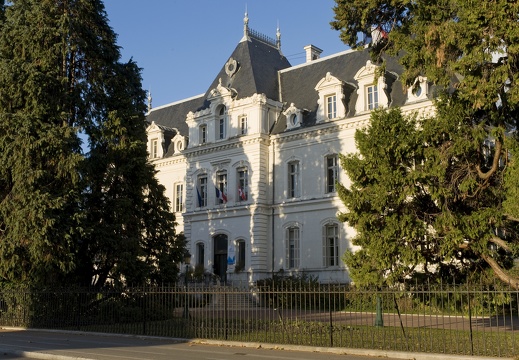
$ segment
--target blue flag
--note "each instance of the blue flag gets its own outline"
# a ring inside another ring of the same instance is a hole
[[[201,197],[198,187],[196,188],[197,190],[198,206],[198,207],[202,207],[203,205],[202,197]]]

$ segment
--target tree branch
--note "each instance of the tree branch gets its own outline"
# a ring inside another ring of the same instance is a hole
[[[479,163],[476,167],[477,172],[480,179],[485,180],[489,179],[498,169],[500,157],[501,156],[502,144],[500,140],[496,139],[496,144],[494,156],[493,161],[492,168],[487,171],[486,173],[482,172]]]
[[[494,236],[490,238],[490,242],[495,244],[502,248],[503,249],[508,252],[510,252],[512,251],[507,242],[504,240],[496,236]]]
[[[510,285],[512,287],[517,290],[519,290],[519,279],[513,277],[506,273],[503,269],[493,258],[488,255],[484,254],[480,254],[481,258],[490,266],[498,278],[505,283]]]

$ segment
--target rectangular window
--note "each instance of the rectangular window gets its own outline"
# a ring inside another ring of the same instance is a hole
[[[217,138],[221,139],[225,139],[225,127],[226,129],[225,122],[225,118],[223,117],[219,119],[219,137]]]
[[[367,87],[367,100],[368,108],[369,110],[373,110],[378,108],[378,89],[376,85],[372,85]]]
[[[245,267],[245,253],[246,255],[245,248],[245,241],[243,240],[238,240],[236,244],[237,249],[236,250],[236,260],[235,271],[240,271],[244,269]]]
[[[330,225],[326,225],[323,230],[324,235],[323,244],[323,265],[327,267],[339,265],[339,249],[338,224],[332,224]]]
[[[198,177],[197,197],[198,203],[198,207],[206,207],[207,205],[207,185],[208,185],[207,181],[207,177],[206,175],[202,175]]]
[[[247,134],[247,116],[243,116],[241,117],[240,118],[240,131],[241,135],[243,135]]]
[[[299,197],[299,162],[297,161],[293,161],[288,164],[288,198],[294,198]]]
[[[326,157],[326,193],[332,193],[336,191],[336,186],[335,186],[338,179],[338,156],[336,155],[331,155]]]
[[[182,212],[183,210],[183,187],[184,187],[182,183],[179,183],[175,184],[175,212]]]
[[[157,158],[158,156],[158,139],[152,139],[151,142],[151,158]]]
[[[299,268],[300,239],[299,227],[291,227],[286,229],[286,263],[288,269],[295,269]]]
[[[333,119],[337,117],[336,97],[336,95],[329,95],[331,96],[326,96],[325,100],[326,102],[326,117],[329,119]]]
[[[237,201],[246,201],[248,198],[248,172],[247,168],[240,168],[237,170],[238,190],[238,194]]]
[[[199,129],[200,129],[200,135],[199,133],[200,139],[200,144],[205,144],[207,141],[207,126],[205,125],[201,125]]]
[[[221,171],[217,173],[217,185],[216,183],[217,191],[216,190],[217,197],[217,202],[218,204],[222,204],[227,202],[227,172],[225,171]]]
[[[196,265],[204,265],[205,252],[205,248],[203,243],[197,243],[196,248]]]

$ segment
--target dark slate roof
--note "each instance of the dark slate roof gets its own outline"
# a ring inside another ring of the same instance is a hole
[[[279,100],[279,92],[277,72],[291,66],[288,61],[277,48],[253,36],[249,36],[249,40],[240,42],[233,52],[230,57],[238,62],[238,69],[232,77],[228,76],[225,70],[225,65],[223,66],[206,93],[206,98],[212,89],[216,88],[221,78],[223,86],[236,89],[238,99],[249,97],[257,93],[264,94],[269,98],[275,100]]]
[[[156,108],[150,111],[147,116],[147,120],[149,123],[154,122],[158,125],[177,129],[181,135],[188,136],[188,127],[186,123],[186,115],[191,111],[195,111],[203,106],[205,98],[203,95],[199,95],[199,96]]]
[[[370,60],[369,49],[358,51],[351,50],[309,62],[281,72],[280,77],[281,85],[281,100],[285,105],[286,109],[293,102],[296,108],[309,110],[303,114],[302,128],[315,125],[317,108],[318,94],[315,88],[319,81],[326,76],[327,72],[346,83],[344,91],[349,98],[347,118],[353,116],[357,98],[356,89],[357,83],[354,79],[355,74]],[[386,69],[389,73],[387,84],[390,90],[391,106],[400,106],[404,105],[406,97],[401,84],[396,75],[402,72],[402,68],[394,58],[386,58]],[[286,118],[282,114],[272,130],[273,135],[284,132],[286,127]],[[391,76],[392,72],[396,76]]]
[[[223,86],[233,88],[237,93],[237,99],[249,97],[257,93],[266,95],[269,99],[279,100],[279,88],[277,72],[291,66],[288,61],[277,48],[251,35],[248,41],[241,41],[234,50],[230,57],[237,61],[238,65],[237,71],[231,77],[226,74],[225,63],[205,94],[197,97],[177,102],[154,109],[147,115],[147,121],[171,128],[176,128],[181,135],[188,136],[188,128],[185,120],[189,111],[195,112],[208,107],[210,103],[206,100],[211,90],[216,88],[221,80]]]

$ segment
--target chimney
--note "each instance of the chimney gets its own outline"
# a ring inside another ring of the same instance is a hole
[[[306,62],[309,62],[320,58],[320,54],[321,54],[323,50],[322,50],[317,47],[313,45],[308,45],[304,47],[304,48],[306,52]]]

